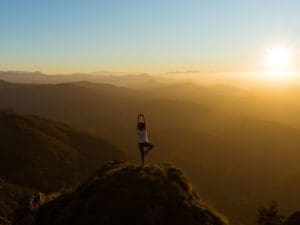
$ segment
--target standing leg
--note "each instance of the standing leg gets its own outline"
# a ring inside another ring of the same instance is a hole
[[[144,160],[145,154],[144,147],[142,143],[139,143],[139,147],[141,155],[141,158],[143,166],[144,166]]]

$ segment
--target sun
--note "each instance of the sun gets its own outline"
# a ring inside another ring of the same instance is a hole
[[[267,50],[265,58],[265,62],[268,69],[272,71],[279,72],[287,71],[291,65],[292,63],[291,51],[288,47],[282,46],[276,46]]]

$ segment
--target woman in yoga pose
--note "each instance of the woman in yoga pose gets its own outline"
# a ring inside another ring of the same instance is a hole
[[[146,121],[145,117],[143,114],[139,114],[137,120],[137,125],[138,143],[141,155],[142,163],[144,166],[144,159],[148,152],[152,149],[153,149],[154,145],[150,142],[149,141],[147,134]]]

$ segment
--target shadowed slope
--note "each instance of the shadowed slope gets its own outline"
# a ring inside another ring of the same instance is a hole
[[[76,183],[98,168],[101,163],[112,159],[124,157],[124,154],[112,145],[102,139],[89,134],[80,132],[66,125],[48,120],[35,116],[25,116],[16,114],[10,111],[0,111],[0,156],[1,160],[0,169],[0,176],[12,183],[21,185],[47,192],[50,191],[56,191],[59,189]]]

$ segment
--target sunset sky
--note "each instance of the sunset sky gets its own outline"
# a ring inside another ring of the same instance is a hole
[[[111,71],[161,73],[184,71],[221,72],[251,72],[264,70],[266,65],[265,58],[268,51],[276,46],[283,46],[289,50],[294,60],[288,66],[287,71],[298,71],[300,65],[295,62],[299,54],[300,18],[300,0],[253,0],[249,1],[235,0],[211,0],[207,1],[193,0],[22,0],[0,0],[0,7],[0,70],[20,70],[33,71],[38,70],[49,73],[89,72],[106,70]],[[276,54],[281,50],[275,49],[269,58],[275,65],[277,61]],[[286,60],[281,58],[283,54],[279,52],[279,61]]]

